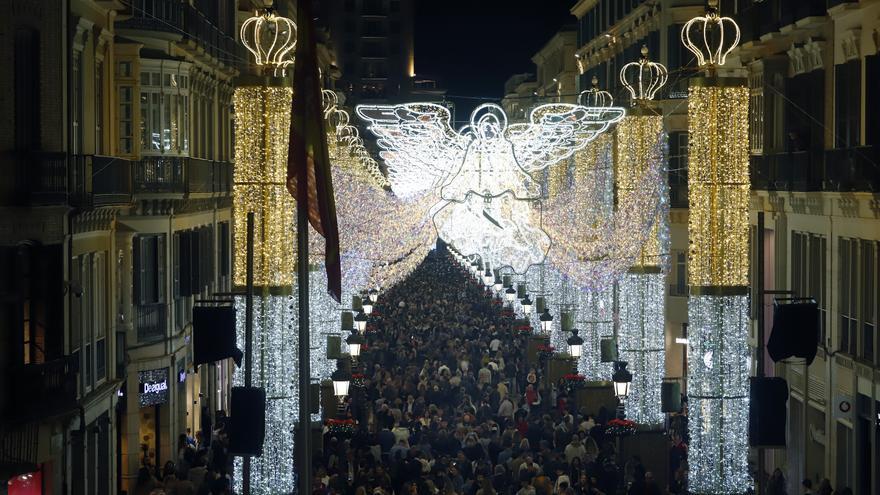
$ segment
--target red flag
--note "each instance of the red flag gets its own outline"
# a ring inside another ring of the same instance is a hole
[[[311,0],[298,2],[297,28],[298,36],[293,73],[294,91],[290,140],[290,151],[288,157],[287,188],[297,201],[297,208],[307,208],[309,221],[313,228],[325,238],[325,264],[328,281],[328,291],[338,303],[341,297],[341,274],[338,230],[330,163],[328,154],[322,106],[322,94],[320,85]],[[307,184],[306,190],[300,190],[297,183]]]

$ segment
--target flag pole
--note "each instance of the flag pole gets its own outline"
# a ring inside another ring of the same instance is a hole
[[[298,487],[300,495],[311,495],[311,437],[310,350],[309,311],[309,294],[308,229],[309,223],[307,197],[307,177],[304,170],[296,176],[297,184],[297,277],[298,299],[298,362],[299,390],[299,417],[300,435],[298,446],[300,450]]]

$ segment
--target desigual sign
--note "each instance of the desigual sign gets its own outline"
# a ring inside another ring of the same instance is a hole
[[[144,407],[162,404],[168,401],[169,389],[169,373],[167,368],[161,368],[159,369],[140,371],[139,376],[140,393],[138,397],[140,407]]]

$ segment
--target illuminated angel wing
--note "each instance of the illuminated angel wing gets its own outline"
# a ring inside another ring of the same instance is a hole
[[[599,135],[607,130],[609,126],[623,118],[625,110],[619,107],[589,107],[571,104],[553,103],[539,106],[532,110],[528,123],[510,124],[504,135],[514,146],[514,152],[518,162],[526,172],[540,170],[569,157],[575,152],[585,146]]]
[[[388,178],[395,194],[403,198],[416,196],[439,187],[453,166],[463,159],[469,139],[455,132],[450,125],[450,111],[441,105],[425,103],[412,103],[397,105],[359,105],[356,109],[358,116],[369,123],[368,129],[377,137],[377,144],[382,150],[380,154],[388,169]]]

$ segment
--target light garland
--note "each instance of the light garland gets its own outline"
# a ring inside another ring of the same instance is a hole
[[[620,72],[620,81],[630,94],[631,98],[633,104],[653,100],[657,92],[666,82],[668,78],[668,72],[664,64],[648,61],[648,50],[647,46],[643,46],[641,50],[642,58],[637,62],[632,62],[624,65]]]
[[[245,286],[246,280],[247,212],[255,212],[254,258],[254,285],[260,287],[290,287],[293,282],[295,251],[293,226],[294,222],[295,202],[286,189],[287,159],[292,91],[289,87],[240,86],[235,89],[233,99],[235,110],[235,160],[233,194],[233,239],[235,247],[233,261],[233,281],[235,286]]]
[[[747,338],[749,326],[748,296],[692,296],[688,305],[688,405],[690,440],[688,461],[690,469],[688,488],[691,493],[704,494],[745,494],[751,486],[748,461],[749,369],[750,359]]]
[[[689,189],[689,227],[690,243],[688,266],[688,284],[698,286],[748,286],[749,193],[750,187],[749,174],[748,117],[749,89],[743,85],[723,86],[711,86],[717,81],[707,80],[704,85],[691,84],[688,101],[689,133],[688,185]]]
[[[492,260],[499,267],[508,266],[522,274],[529,266],[543,261],[550,246],[550,239],[531,219],[535,201],[541,197],[541,186],[529,174],[566,159],[598,136],[623,116],[623,108],[594,108],[565,104],[542,105],[532,110],[528,123],[509,125],[503,109],[493,104],[480,105],[472,114],[470,124],[458,131],[451,130],[448,110],[437,104],[417,103],[393,106],[359,106],[356,113],[370,124],[369,128],[379,139],[393,191],[402,197],[419,197],[436,190],[441,199],[429,211],[438,235],[465,255],[478,255]]]
[[[665,374],[665,274],[658,273],[627,273],[619,283],[619,320],[618,343],[620,360],[627,362],[633,377],[630,387],[630,393],[626,401],[626,416],[639,424],[656,425],[663,423],[665,416],[661,409],[661,400],[660,395],[662,379]]]
[[[738,44],[740,39],[740,29],[734,20],[728,17],[720,17],[717,11],[717,0],[709,0],[709,8],[705,16],[700,16],[693,18],[684,25],[681,34],[681,40],[685,47],[697,57],[697,64],[701,67],[713,68],[725,64],[726,58]],[[717,31],[717,36],[711,36],[710,31]],[[694,34],[697,41],[691,39]],[[714,46],[711,42],[714,38]]]
[[[739,29],[731,19],[718,17],[713,0],[706,16],[693,19],[684,26],[681,34],[686,47],[697,55],[699,65],[707,70],[710,78],[693,80],[689,89],[688,115],[689,123],[689,273],[690,295],[688,303],[688,388],[690,448],[689,492],[709,494],[740,494],[751,490],[748,459],[749,348],[747,342],[749,327],[748,270],[749,211],[748,112],[749,92],[744,80],[715,78],[715,72],[739,40]],[[690,39],[695,27],[702,30],[703,52]],[[725,29],[735,30],[731,46],[725,46]],[[710,47],[710,40],[718,43]]]
[[[298,342],[296,326],[297,302],[293,295],[266,295],[254,297],[253,354],[253,385],[264,388],[267,398],[265,418],[265,436],[262,456],[251,458],[251,493],[266,495],[280,493],[290,493],[295,490],[297,476],[294,468],[295,438],[294,429],[298,416]],[[235,295],[237,346],[242,350],[245,346],[245,297]],[[234,477],[235,491],[241,494],[243,478],[243,457],[234,457]],[[236,368],[233,374],[233,385],[244,386],[244,369]]]
[[[291,19],[276,15],[271,9],[267,9],[262,13],[258,12],[243,22],[240,31],[240,38],[243,45],[254,57],[257,66],[266,66],[282,70],[294,62],[292,55],[296,46],[297,38],[297,26]]]

